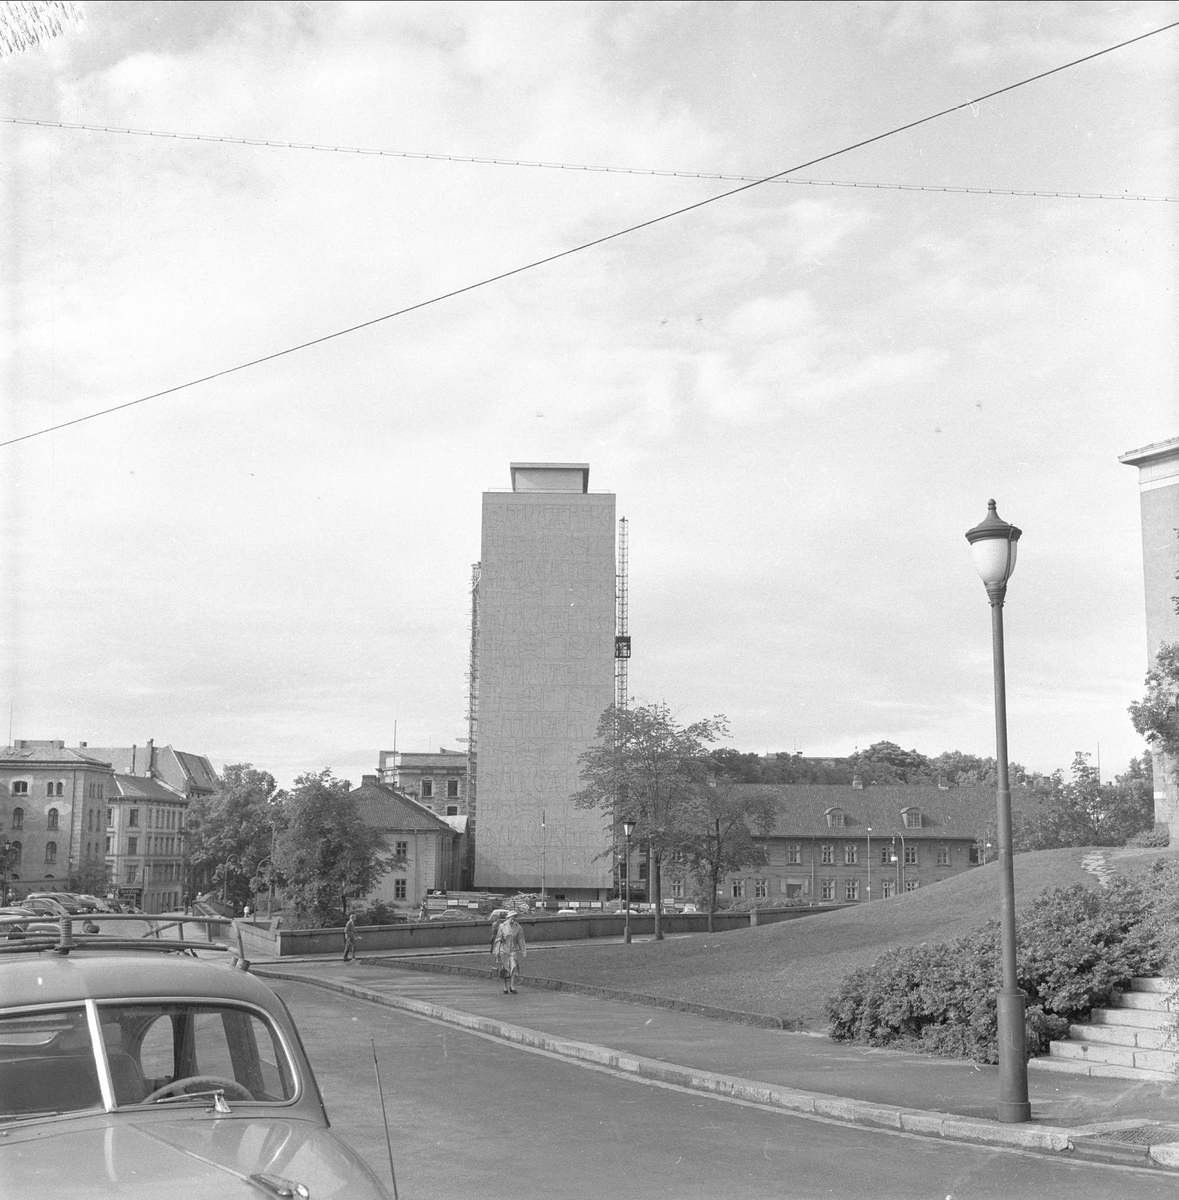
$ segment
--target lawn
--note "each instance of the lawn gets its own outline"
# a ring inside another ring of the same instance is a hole
[[[538,949],[527,957],[526,974],[778,1017],[791,1029],[823,1030],[822,1004],[851,969],[872,963],[884,949],[926,942],[948,941],[963,935],[998,912],[999,868],[994,862],[904,896],[832,911],[819,911],[806,918],[739,931],[653,942]],[[1047,890],[1079,883],[1100,887],[1098,876],[1082,867],[1082,859],[1101,852],[1110,871],[1133,874],[1157,857],[1179,858],[1179,850],[1070,848],[1015,856],[1016,908]]]

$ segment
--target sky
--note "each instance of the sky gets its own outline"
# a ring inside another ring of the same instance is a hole
[[[1179,28],[1170,30],[971,106],[964,103],[1178,20],[1178,3],[311,3],[82,3],[80,25],[0,62],[0,442],[0,497],[0,703],[12,737],[107,745],[155,743],[268,770],[283,784],[322,767],[358,782],[385,749],[460,748],[465,732],[471,566],[479,557],[481,493],[510,487],[510,462],[589,462],[591,489],[613,492],[630,528],[630,691],[636,703],[666,701],[685,722],[722,712],[736,749],[840,756],[884,739],[923,752],[994,753],[990,614],[964,535],[992,499],[1024,533],[1005,611],[1010,758],[1048,772],[1089,751],[1109,778],[1143,750],[1126,714],[1147,670],[1137,474],[1118,454],[1178,435]],[[441,296],[738,187],[715,179],[444,160],[444,156],[764,177],[834,154],[823,162],[548,264],[224,376],[183,385]],[[383,151],[373,154],[245,145],[213,136]],[[947,109],[958,110],[842,154],[838,151]],[[185,139],[68,128],[64,124],[205,136]],[[121,404],[118,412],[23,438]]]

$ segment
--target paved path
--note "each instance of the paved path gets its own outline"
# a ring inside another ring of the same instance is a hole
[[[1074,1148],[1077,1138],[1122,1131],[1123,1144],[1101,1142],[1086,1152],[1120,1161],[1123,1154],[1137,1155],[1145,1166],[1147,1149],[1155,1164],[1179,1170],[1179,1080],[1172,1084],[1028,1072],[1033,1121],[1025,1124],[1002,1124],[994,1120],[998,1089],[998,1069],[966,1062],[839,1044],[819,1035],[752,1027],[688,1013],[564,991],[530,988],[524,977],[517,995],[505,995],[497,980],[407,969],[407,961],[373,957],[345,965],[336,958],[256,963],[256,973],[309,982],[408,1010],[532,1048],[687,1087],[843,1121],[996,1145],[1058,1151]]]

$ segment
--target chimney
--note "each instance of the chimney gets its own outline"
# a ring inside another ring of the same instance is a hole
[[[362,776],[362,786],[369,785],[374,786],[378,786],[378,778],[376,775],[366,774]]]
[[[155,758],[154,739],[148,739],[146,748],[147,754],[147,767],[144,775],[150,778],[154,778],[156,774],[155,769]]]
[[[87,742],[81,740],[78,745],[78,749],[83,749],[87,748]]]
[[[853,774],[852,786],[854,790],[863,790],[863,783],[862,778],[858,771]]]

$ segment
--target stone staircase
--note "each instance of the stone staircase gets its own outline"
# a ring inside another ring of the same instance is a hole
[[[1029,1060],[1029,1068],[1069,1073],[1143,1080],[1179,1082],[1179,980],[1152,978],[1134,978],[1129,991],[1113,993],[1110,1007],[1093,1009],[1090,1023],[1069,1025],[1069,1040],[1051,1042],[1049,1055]]]

